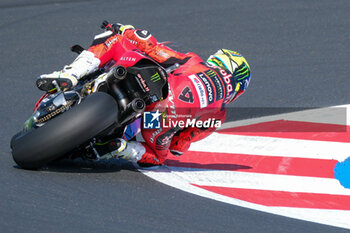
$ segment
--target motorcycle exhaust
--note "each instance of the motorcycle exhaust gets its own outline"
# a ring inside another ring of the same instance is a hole
[[[126,78],[127,74],[125,67],[121,66],[115,66],[108,72],[106,80],[107,84],[109,88],[113,89],[113,86]]]
[[[126,73],[127,73],[125,68],[122,66],[117,66],[115,69],[114,76],[115,78],[119,80],[119,81],[124,79],[126,77]]]
[[[122,80],[125,79],[127,73],[125,67],[121,66],[115,66],[109,71],[108,76],[107,78],[108,82],[113,83],[111,82],[117,83]]]
[[[139,117],[144,111],[146,106],[145,102],[141,99],[139,98],[135,98],[137,99],[132,100],[126,107],[125,111],[120,115],[120,124],[122,125],[128,122],[129,121]]]

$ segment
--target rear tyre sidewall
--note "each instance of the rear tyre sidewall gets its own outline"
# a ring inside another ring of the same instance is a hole
[[[36,169],[60,157],[92,138],[105,129],[112,125],[116,121],[118,114],[118,105],[112,96],[102,92],[98,92],[87,97],[83,102],[64,113],[49,121],[43,126],[39,128],[30,130],[29,132],[17,134],[11,140],[12,153],[14,161],[21,167],[27,169]]]

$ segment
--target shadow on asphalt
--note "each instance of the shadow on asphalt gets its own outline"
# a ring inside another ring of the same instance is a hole
[[[37,171],[59,173],[113,173],[118,172],[122,170],[127,170],[131,171],[138,172],[135,168],[132,163],[125,161],[113,159],[108,160],[104,161],[89,161],[77,159],[73,160],[63,159],[65,160],[61,160],[52,162],[45,166],[41,168],[36,170]],[[17,165],[12,166],[17,169],[23,169]]]
[[[167,166],[171,166],[187,168],[192,168],[196,169],[196,171],[203,169],[204,170],[212,169],[215,170],[225,170],[234,171],[239,170],[252,169],[252,167],[250,166],[241,165],[237,164],[214,164],[216,163],[210,164],[204,164],[189,162],[182,162],[175,160],[169,159],[165,161],[165,163]]]

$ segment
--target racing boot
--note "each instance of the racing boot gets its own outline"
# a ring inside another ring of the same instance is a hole
[[[132,162],[136,162],[139,161],[146,150],[142,143],[138,142],[133,142],[135,141],[128,142],[123,139],[119,138],[108,141],[108,142],[102,144],[96,143],[95,142],[95,147],[100,154],[103,154],[100,159],[106,159],[115,158],[127,160]]]
[[[44,74],[39,76],[36,82],[37,87],[41,90],[48,92],[55,89],[55,85],[52,83],[55,79],[60,88],[64,90],[69,90],[75,86],[81,77],[90,73],[97,70],[100,63],[100,60],[94,56],[92,52],[84,50],[69,66],[65,66],[61,71],[56,71],[50,74]]]
[[[101,148],[102,144],[95,143],[95,147],[100,154],[103,154],[100,159],[107,159],[114,158],[127,160],[136,163],[141,167],[153,167],[158,166],[162,164],[156,157],[153,151],[148,146],[143,144],[139,142],[131,141],[128,142],[123,139],[117,138],[103,144],[103,149]]]

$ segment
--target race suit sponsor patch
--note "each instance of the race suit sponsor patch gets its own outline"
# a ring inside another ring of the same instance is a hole
[[[202,83],[196,75],[191,75],[189,76],[188,76],[191,80],[194,85],[199,98],[200,106],[200,108],[204,108],[207,107],[208,103],[207,102],[207,96],[204,85]]]
[[[216,92],[216,102],[224,97],[224,89],[223,85],[220,80],[216,73],[212,70],[208,70],[204,72],[211,80],[214,84]]]
[[[207,99],[208,105],[212,104],[214,101],[214,88],[213,86],[207,77],[204,73],[197,73],[197,75],[201,80],[204,84],[206,88],[207,94]]]

